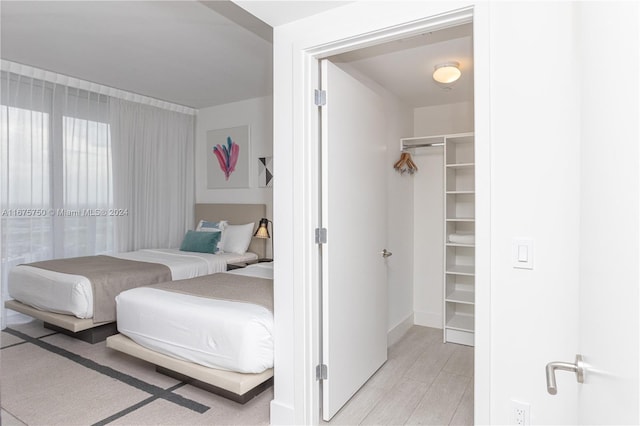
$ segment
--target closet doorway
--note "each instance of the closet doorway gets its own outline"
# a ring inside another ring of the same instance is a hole
[[[325,60],[377,95],[384,110],[383,138],[386,162],[376,173],[385,177],[385,183],[377,187],[386,197],[386,228],[375,227],[376,234],[384,234],[384,242],[378,250],[388,249],[394,255],[385,259],[386,273],[386,323],[382,324],[389,346],[399,340],[412,324],[443,330],[443,324],[452,306],[445,301],[448,279],[454,285],[467,291],[467,302],[461,305],[456,313],[467,319],[464,331],[467,338],[459,342],[473,346],[473,313],[474,301],[472,269],[463,276],[445,279],[445,257],[449,256],[445,242],[452,229],[460,234],[473,233],[473,204],[469,205],[468,198],[473,195],[473,188],[465,187],[460,195],[471,220],[457,228],[448,226],[447,216],[448,192],[445,186],[446,164],[451,163],[442,144],[436,143],[406,148],[418,170],[394,170],[393,166],[401,156],[401,140],[420,139],[456,134],[473,135],[474,126],[473,75],[473,30],[471,22],[329,57]],[[444,63],[455,63],[463,74],[454,84],[439,84],[434,81],[432,75],[435,68]],[[454,248],[454,258],[473,256],[473,244],[466,242],[466,253],[458,254]],[[473,163],[473,144],[463,155],[467,163]],[[337,409],[334,401],[330,414],[323,411],[323,418],[328,421]],[[332,88],[328,86],[328,102],[332,102]],[[473,169],[467,171],[473,184]],[[324,350],[328,343],[324,337]],[[324,387],[323,396],[328,392]]]

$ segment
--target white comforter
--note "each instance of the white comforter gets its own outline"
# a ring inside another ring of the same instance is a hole
[[[259,373],[273,366],[273,315],[267,308],[253,304],[213,299],[166,291],[149,287],[140,287],[122,292],[116,299],[118,331],[142,346],[163,354],[208,367],[247,373]],[[273,279],[272,263],[258,263],[229,273]]]
[[[90,281],[84,276],[61,273],[24,265],[18,265],[9,272],[8,286],[9,294],[12,298],[41,310],[64,314],[73,315],[79,318],[93,318],[93,293]],[[250,253],[240,255],[231,253],[215,254],[186,252],[175,249],[150,249],[111,255],[123,259],[164,264],[171,270],[173,280],[191,278],[212,273],[225,271],[227,263],[237,262],[256,259],[257,255]]]

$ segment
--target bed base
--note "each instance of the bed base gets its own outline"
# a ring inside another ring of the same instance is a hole
[[[117,334],[107,338],[106,343],[107,347],[146,361],[156,365],[156,371],[201,388],[239,403],[244,404],[273,384],[273,369],[269,369],[261,373],[253,374],[247,374],[205,367],[190,362],[179,360],[143,347],[122,334]]]
[[[46,328],[57,331],[92,344],[105,340],[109,336],[117,333],[116,322],[108,322],[94,323],[92,319],[82,319],[69,315],[55,313],[39,310],[16,300],[10,300],[5,302],[5,307],[43,321]]]
[[[110,336],[118,333],[117,326],[115,322],[105,324],[77,332],[73,332],[66,329],[44,321],[44,327],[48,329],[53,330],[66,335],[86,342],[92,344],[98,343],[103,341]]]
[[[215,394],[231,400],[240,404],[244,404],[252,399],[263,391],[273,385],[273,377],[270,378],[242,395],[238,395],[225,389],[219,387],[199,380],[160,366],[156,366],[156,372],[170,377]]]

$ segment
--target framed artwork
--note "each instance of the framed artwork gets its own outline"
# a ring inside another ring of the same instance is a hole
[[[273,157],[258,157],[258,171],[259,187],[273,187]]]
[[[240,126],[231,128],[212,130],[207,131],[206,137],[207,141],[207,189],[213,189],[236,188],[249,188],[249,126]]]

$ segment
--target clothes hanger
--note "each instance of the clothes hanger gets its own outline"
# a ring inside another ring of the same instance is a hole
[[[393,167],[397,171],[402,175],[405,173],[413,174],[418,171],[418,167],[413,161],[410,153],[406,152],[402,152],[399,160],[395,163]]]

